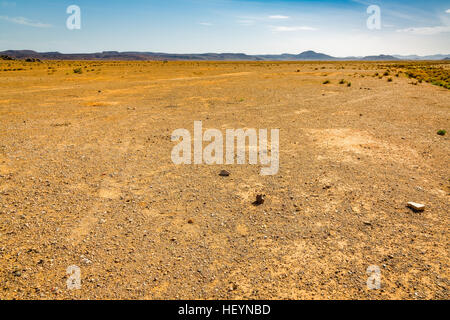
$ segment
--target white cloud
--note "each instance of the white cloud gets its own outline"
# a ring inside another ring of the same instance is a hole
[[[434,27],[414,27],[403,29],[395,30],[398,32],[406,33],[410,33],[418,35],[434,35],[442,33],[450,32],[450,26],[438,26]]]
[[[35,21],[22,17],[16,17],[0,16],[0,20],[4,20],[13,23],[27,26],[41,28],[47,28],[51,27],[51,25]]]
[[[447,9],[445,12],[450,14],[450,9]]]
[[[255,21],[253,20],[240,20],[236,22],[241,25],[246,26],[254,25],[255,23]]]
[[[212,23],[206,22],[201,22],[198,24],[205,26],[212,26]]]
[[[319,30],[313,27],[305,26],[272,26],[272,30],[276,32],[286,32],[303,31],[314,31]]]
[[[272,15],[268,17],[270,18],[268,19],[274,19],[283,20],[291,18],[289,16],[279,15]]]

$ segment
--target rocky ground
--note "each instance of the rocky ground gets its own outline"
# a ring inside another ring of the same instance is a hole
[[[449,130],[450,95],[448,89],[408,79],[391,63],[321,63],[105,62],[24,62],[2,61],[0,71],[0,299],[449,299],[449,134],[439,136],[437,130]],[[202,120],[204,129],[255,128],[280,128],[280,172],[274,176],[260,176],[260,165],[173,165],[171,133],[178,128],[192,129],[195,120]],[[81,273],[81,290],[67,290],[67,268],[76,265]],[[378,266],[381,271],[381,289],[369,291],[367,284],[369,266]],[[425,212],[415,212],[405,206],[410,201],[426,204]],[[252,206],[257,194],[266,194],[264,205]],[[219,176],[220,170],[228,170],[229,177]],[[448,62],[441,65],[448,73]]]

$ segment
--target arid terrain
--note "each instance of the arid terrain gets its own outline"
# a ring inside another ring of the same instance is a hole
[[[450,130],[450,99],[449,82],[450,62],[276,62],[148,62],[0,61],[0,299],[450,299],[449,238],[450,152],[449,134],[437,135],[438,130]],[[180,127],[192,131],[195,120],[203,120],[203,127],[224,130],[233,128],[280,129],[280,170],[276,176],[260,176],[260,165],[174,165],[171,160],[172,132]],[[80,290],[67,290],[68,266],[80,267],[82,286]],[[381,290],[368,290],[368,266],[378,266],[381,271]],[[427,206],[424,212],[415,212],[405,206],[410,200]],[[258,193],[267,195],[264,205],[251,205]],[[218,176],[222,169],[231,172],[229,177]]]

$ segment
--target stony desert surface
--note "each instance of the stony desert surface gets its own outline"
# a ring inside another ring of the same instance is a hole
[[[396,62],[297,62],[293,63],[247,62],[46,62],[0,61],[0,299],[449,299],[449,235],[450,153],[449,134],[442,136],[436,132],[450,129],[450,94],[447,88],[406,75],[415,65]],[[203,121],[203,129],[257,128],[280,128],[280,171],[275,176],[260,176],[260,165],[173,165],[171,133],[178,128],[192,129],[196,120]],[[67,289],[67,268],[75,265],[81,269],[81,290]],[[381,269],[381,289],[369,291],[367,268],[374,265]],[[450,62],[426,62],[418,66],[424,70],[437,70],[449,80]],[[426,205],[425,212],[414,212],[405,205],[411,201]],[[258,193],[267,195],[261,206],[252,205]],[[230,177],[219,176],[221,170],[229,171]]]

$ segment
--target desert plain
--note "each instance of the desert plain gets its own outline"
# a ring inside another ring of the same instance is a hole
[[[0,61],[0,299],[449,299],[449,246],[450,145],[448,135],[437,135],[438,130],[450,130],[450,91],[442,84],[423,81],[407,70],[438,71],[442,80],[449,79],[450,62],[180,62],[46,61],[40,62]],[[280,129],[280,171],[274,176],[260,176],[260,165],[173,165],[171,133],[180,127],[193,131],[194,121],[202,121],[204,129]],[[67,287],[69,266],[79,266],[82,288],[71,290]],[[382,287],[372,291],[367,285],[369,266],[379,267]],[[414,212],[405,205],[411,201],[426,205],[425,212]],[[263,205],[252,205],[258,193],[267,195]],[[228,170],[229,177],[219,176],[221,170]]]

